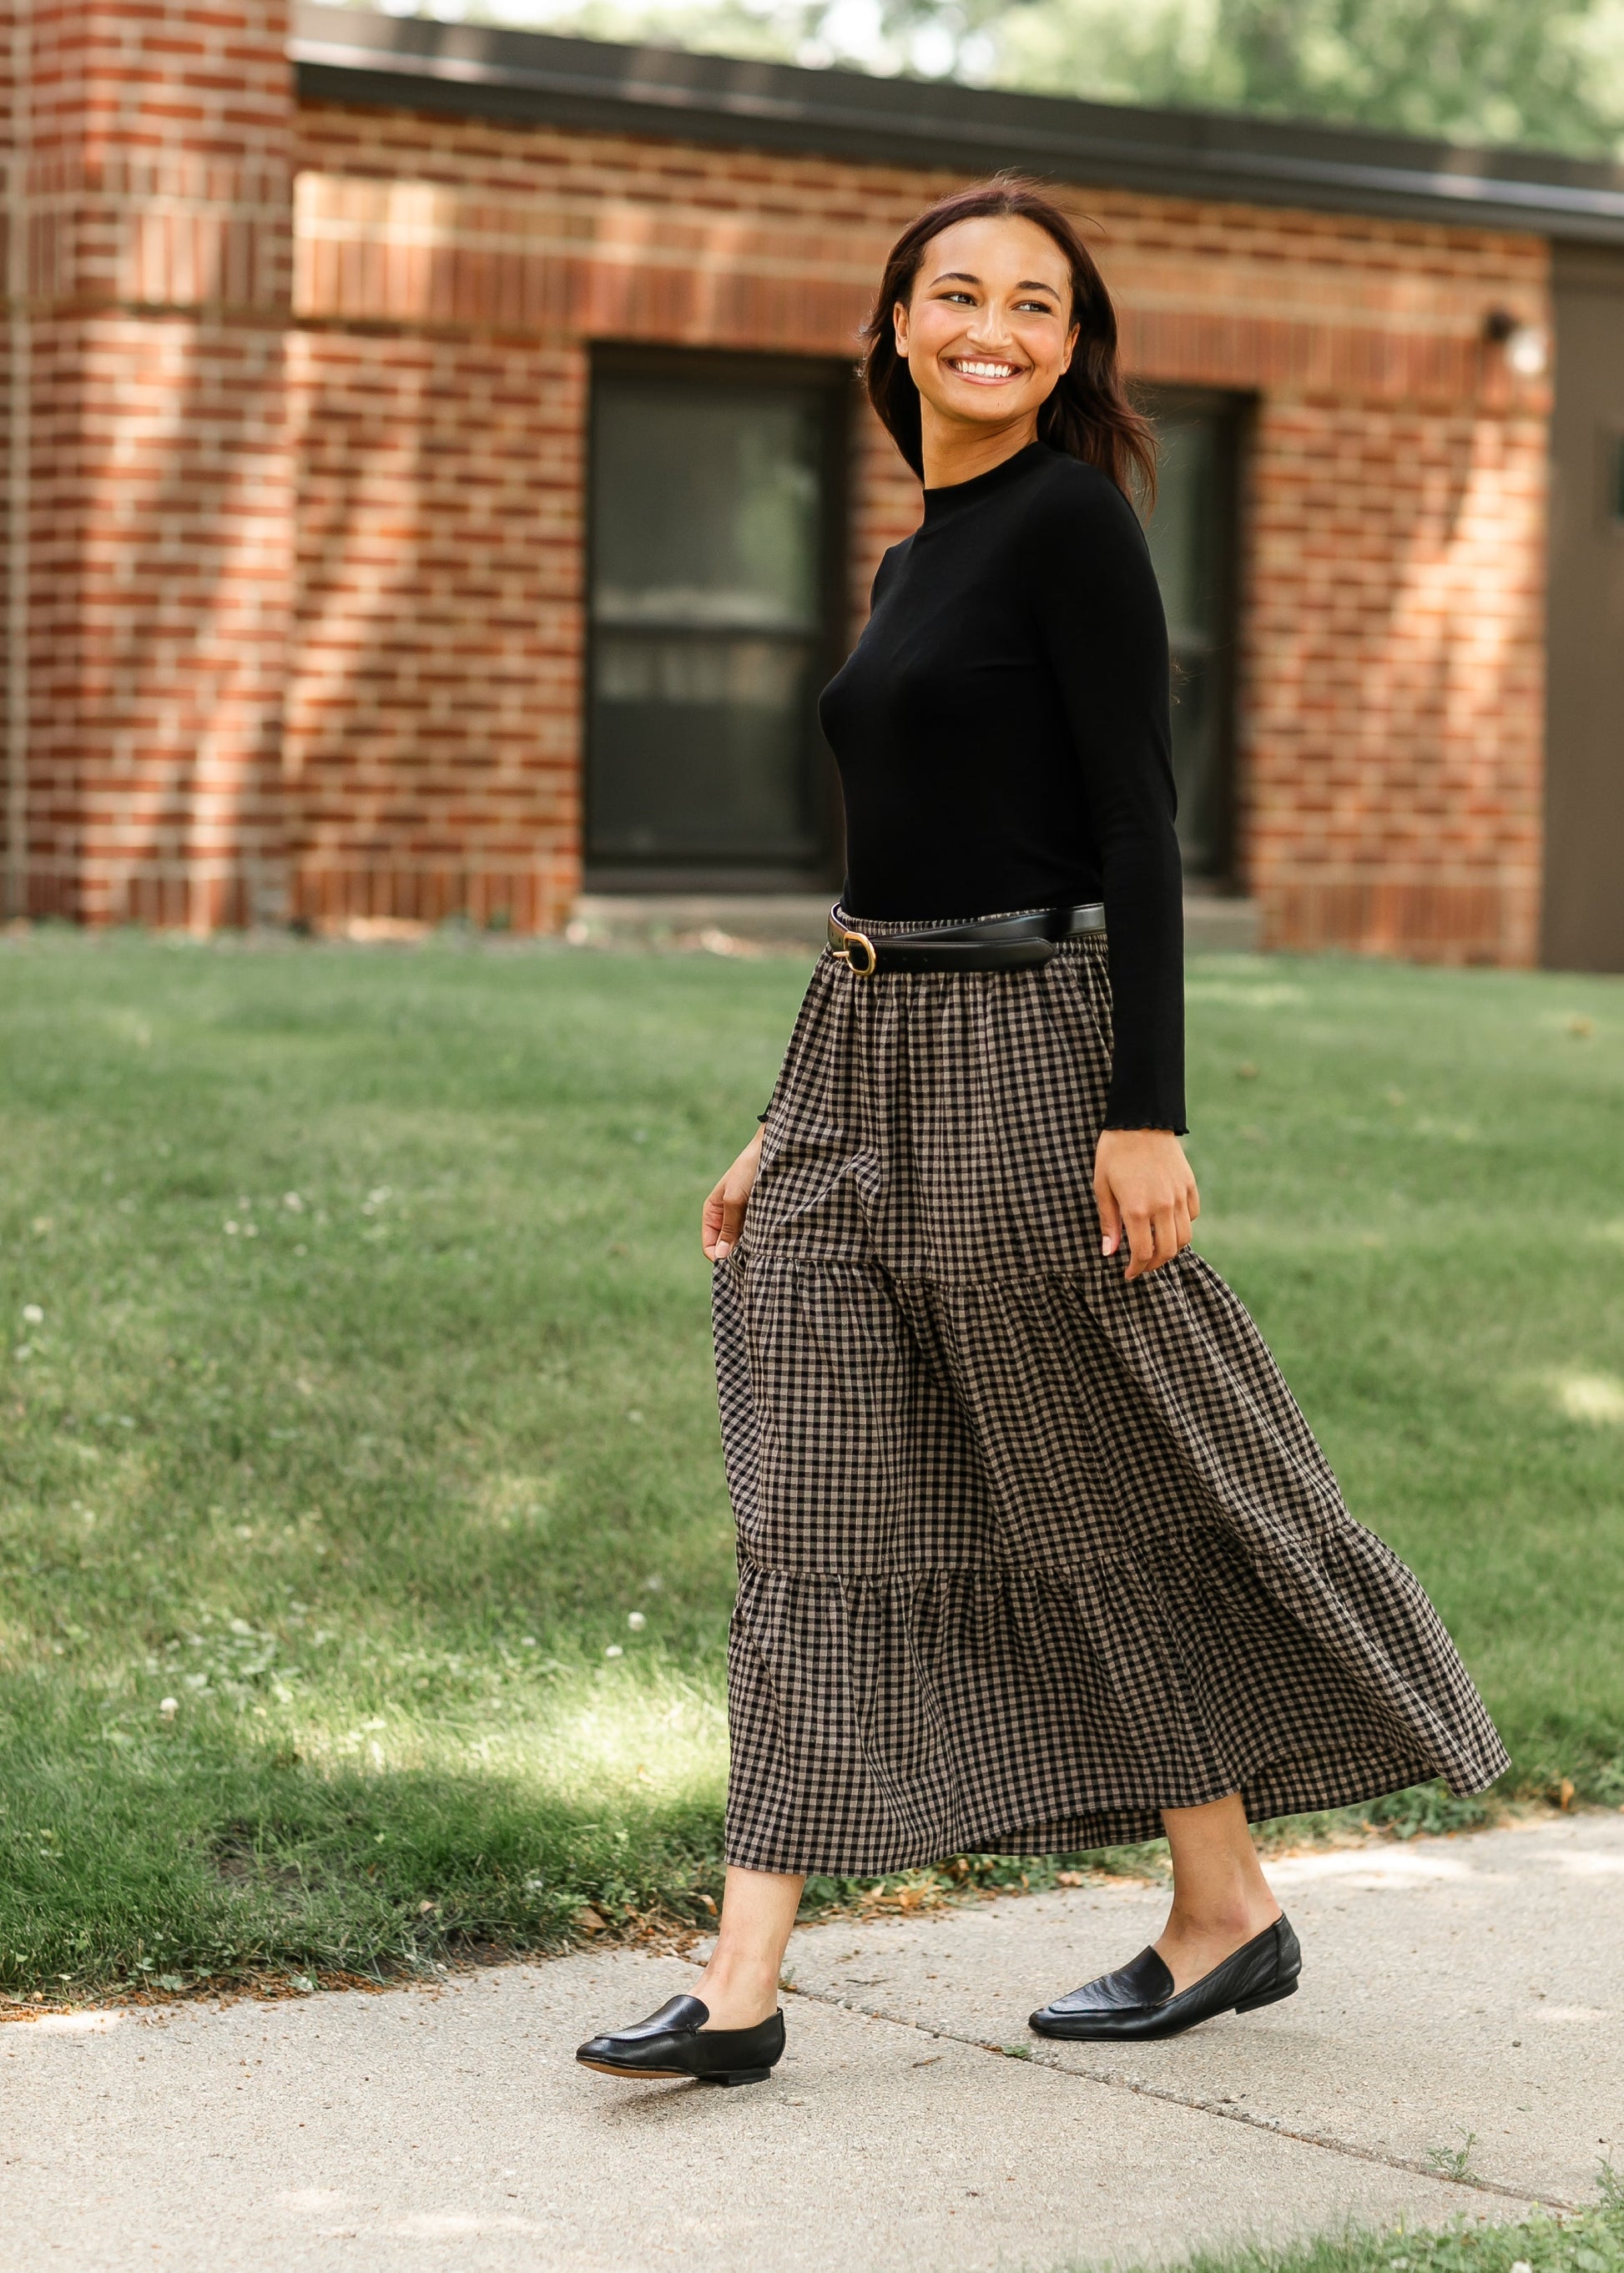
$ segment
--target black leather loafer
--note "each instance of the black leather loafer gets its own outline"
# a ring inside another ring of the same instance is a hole
[[[577,2061],[603,2074],[635,2078],[689,2079],[717,2085],[735,2086],[765,2080],[784,2052],[786,2036],[782,2010],[751,2029],[708,2029],[709,2007],[689,1994],[673,1997],[650,2017],[624,2029],[596,2036],[578,2048]]]
[[[1226,2011],[1247,2012],[1296,1993],[1301,1968],[1301,1946],[1284,1916],[1190,1987],[1176,1994],[1170,1970],[1153,1948],[1147,1948],[1129,1964],[1053,2001],[1030,2016],[1030,2027],[1041,2035],[1068,2039],[1147,2039],[1173,2036]]]

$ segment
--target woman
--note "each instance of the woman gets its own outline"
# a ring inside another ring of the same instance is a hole
[[[1166,626],[1129,484],[1154,473],[1150,434],[1122,392],[1112,304],[1073,224],[1034,185],[1004,177],[945,199],[907,229],[892,252],[866,334],[868,397],[925,488],[922,525],[881,562],[867,630],[821,703],[846,800],[848,874],[762,1129],[707,1200],[722,1422],[741,1577],[731,1636],[728,1866],[719,1937],[695,1993],[580,2048],[583,2061],[613,2074],[757,2081],[782,2054],[779,1968],[807,1872],[878,1874],[967,1851],[1060,1851],[1167,1835],[1174,1873],[1171,1911],[1154,1947],[1032,2014],[1035,2030],[1071,2038],[1160,2037],[1294,1993],[1301,1952],[1259,1867],[1249,1821],[1351,1803],[1441,1774],[1457,1792],[1485,1789],[1507,1764],[1494,1729],[1417,1580],[1344,1510],[1331,1472],[1241,1304],[1189,1245],[1199,1198],[1184,1150],[1181,880],[1174,827]]]

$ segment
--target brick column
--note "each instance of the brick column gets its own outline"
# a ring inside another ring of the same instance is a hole
[[[289,287],[292,101],[282,0],[32,0],[25,165],[32,406],[28,515],[27,905],[34,913],[207,927],[280,916],[285,904],[280,797],[281,720],[289,597],[292,498],[283,372]]]

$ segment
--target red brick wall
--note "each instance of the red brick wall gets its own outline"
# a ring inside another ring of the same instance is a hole
[[[34,6],[28,184],[34,379],[29,774],[30,901],[34,912],[203,926],[279,914],[284,904],[279,766],[293,515],[283,372],[290,262],[291,100],[278,0],[41,0]]]
[[[577,884],[580,602],[577,576],[587,342],[598,338],[849,356],[884,248],[901,223],[951,176],[316,105],[301,111],[295,289],[303,426],[300,602],[289,744],[304,784],[297,868],[301,906],[391,912],[504,904],[522,921],[554,920]],[[1147,380],[1238,389],[1256,398],[1244,469],[1239,710],[1242,882],[1261,898],[1270,940],[1517,962],[1534,955],[1539,859],[1545,382],[1513,381],[1480,337],[1488,307],[1546,319],[1546,251],[1539,239],[1101,192],[1067,197],[1095,221],[1099,256],[1122,309],[1127,364]],[[866,411],[859,420],[853,499],[854,622],[879,551],[913,524],[918,491]],[[416,645],[380,604],[386,586],[427,610]],[[401,534],[387,560],[374,544],[385,521]]]
[[[16,0],[0,0],[0,169],[4,169],[4,211],[0,215],[0,275],[4,275],[4,323],[0,323],[0,917],[19,914],[23,904],[23,845],[11,844],[11,766],[14,754],[9,709],[17,663],[11,626],[11,557],[19,533],[11,521],[11,391],[19,376],[11,367],[17,341],[11,305],[21,279],[11,274],[11,213],[23,188],[19,178],[19,89],[12,61],[16,51]]]
[[[534,930],[565,921],[577,877],[582,554],[581,465],[586,363],[576,344],[315,328],[295,335],[290,364],[299,479],[297,645],[289,682],[285,740],[294,907],[301,917],[327,925],[356,914],[435,920],[456,911]]]
[[[12,603],[26,596],[28,506],[27,484],[14,479],[12,438],[17,419],[26,419],[32,389],[27,378],[30,344],[25,292],[26,259],[27,23],[14,0],[0,0],[0,168],[4,169],[4,238],[0,242],[0,273],[4,276],[6,309],[0,332],[0,913],[20,914],[26,905],[26,739],[19,734],[15,706],[26,701],[26,628],[13,618]]]

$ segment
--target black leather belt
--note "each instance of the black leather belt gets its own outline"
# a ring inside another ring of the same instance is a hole
[[[867,979],[885,971],[994,971],[1035,967],[1050,961],[1063,940],[1105,930],[1105,910],[1101,904],[1085,904],[936,926],[925,930],[868,935],[861,927],[843,924],[832,908],[828,919],[828,942],[832,956],[857,975]]]

